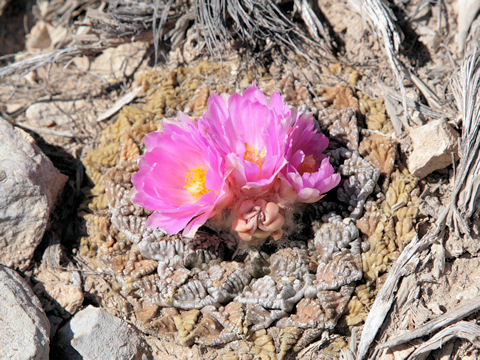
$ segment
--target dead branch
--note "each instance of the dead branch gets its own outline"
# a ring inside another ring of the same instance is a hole
[[[404,115],[403,119],[404,127],[408,128],[409,124],[408,122],[407,99],[405,87],[403,83],[403,77],[400,72],[405,72],[404,67],[398,57],[398,53],[402,36],[400,30],[396,27],[394,16],[387,4],[380,0],[350,0],[350,2],[359,13],[365,16],[373,32],[383,41],[383,45],[401,92]]]
[[[467,57],[452,82],[455,99],[462,118],[463,126],[459,146],[459,153],[460,161],[455,169],[455,176],[451,201],[441,218],[457,236],[464,234],[470,235],[470,220],[478,208],[479,203],[480,177],[480,66],[480,53],[476,47],[473,54]]]
[[[480,336],[480,326],[474,323],[465,321],[459,321],[458,323],[451,325],[437,333],[430,339],[420,345],[407,359],[408,360],[418,359],[420,355],[426,355],[432,351],[440,348],[449,341],[454,338],[460,338],[468,340],[478,348],[480,344],[479,340]]]
[[[475,297],[464,302],[456,308],[443,314],[419,327],[413,330],[394,337],[380,346],[381,347],[393,347],[424,336],[434,332],[470,315],[474,312],[480,309],[480,299]]]
[[[368,314],[362,333],[358,347],[357,354],[357,359],[360,360],[364,359],[368,351],[384,321],[393,303],[398,284],[401,278],[413,272],[420,259],[421,252],[433,239],[429,236],[425,236],[419,240],[417,236],[407,245],[392,267],[384,284],[378,293],[374,303]]]

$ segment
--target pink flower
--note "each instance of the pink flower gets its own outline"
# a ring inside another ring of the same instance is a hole
[[[274,93],[268,101],[263,93],[254,84],[241,95],[236,93],[227,98],[213,93],[208,101],[208,109],[200,122],[200,126],[204,132],[215,144],[225,158],[227,168],[231,169],[231,175],[235,188],[245,194],[260,194],[268,190],[268,186],[272,183],[282,168],[286,165],[285,150],[289,127],[291,111],[283,101],[279,93]]]
[[[328,145],[328,139],[316,131],[312,114],[300,114],[295,110],[291,111],[277,92],[268,99],[254,84],[242,94],[224,95],[213,94],[208,101],[208,108],[203,117],[192,122],[186,114],[178,113],[178,123],[165,125],[163,131],[149,134],[145,137],[146,152],[140,159],[139,170],[131,179],[137,193],[133,201],[154,212],[147,220],[148,227],[160,227],[171,235],[183,230],[184,236],[193,236],[199,227],[214,216],[221,227],[231,229],[245,243],[258,245],[270,236],[277,240],[281,238],[285,227],[293,221],[294,202],[315,202],[339,183],[340,177],[333,168],[324,152]]]
[[[286,178],[292,188],[296,191],[297,195],[296,201],[300,202],[311,203],[315,202],[321,199],[326,192],[337,186],[340,180],[340,175],[335,173],[328,157],[322,153],[328,146],[328,139],[322,134],[318,133],[315,127],[313,116],[310,114],[303,114],[297,118],[288,137],[288,146],[286,152],[286,157],[288,164],[282,171],[282,175]]]
[[[246,200],[241,203],[237,212],[237,215],[233,223],[232,228],[238,235],[241,239],[247,242],[258,242],[259,239],[262,243],[267,237],[271,236],[276,240],[280,239],[283,233],[282,228],[285,221],[284,217],[280,212],[279,206],[273,202],[267,202],[261,198],[255,201],[251,200]]]
[[[160,227],[170,234],[175,234],[184,229],[183,234],[187,236],[193,236],[199,227],[228,204],[229,198],[229,191],[226,181],[227,175],[223,160],[217,149],[204,138],[195,124],[191,122],[187,115],[179,113],[179,124],[165,124],[163,131],[150,133],[145,136],[146,153],[140,159],[138,172],[132,176],[132,182],[137,191],[133,201],[149,210],[154,211],[147,220],[147,226],[154,228]]]

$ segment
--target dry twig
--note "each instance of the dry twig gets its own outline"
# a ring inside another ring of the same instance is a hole
[[[424,336],[434,332],[435,331],[440,329],[468,316],[474,312],[480,309],[480,298],[476,297],[463,302],[459,307],[447,312],[411,331],[406,332],[394,337],[379,347],[393,347]]]
[[[457,105],[461,115],[463,124],[459,147],[459,153],[460,161],[455,169],[454,184],[450,203],[441,215],[439,223],[445,223],[459,236],[463,234],[470,235],[471,231],[470,220],[479,207],[480,173],[480,59],[480,52],[476,48],[471,56],[467,57],[453,81],[453,90]]]
[[[439,332],[418,347],[407,359],[408,360],[419,359],[421,354],[425,356],[432,351],[440,348],[449,341],[454,338],[460,338],[468,340],[477,347],[480,347],[480,326],[474,323],[463,321],[459,321],[459,322],[449,326]]]
[[[105,120],[109,118],[118,112],[126,105],[133,101],[136,97],[137,98],[142,91],[142,87],[137,87],[123,96],[110,108],[101,114],[97,119],[98,123]]]
[[[42,66],[54,63],[68,60],[82,53],[82,51],[77,47],[73,46],[68,48],[63,49],[55,50],[19,61],[1,68],[0,69],[0,79],[11,75],[18,74],[24,75],[29,72],[34,70]]]
[[[420,240],[416,237],[407,245],[392,267],[384,284],[378,293],[374,303],[368,314],[362,333],[358,347],[357,354],[357,360],[361,360],[365,358],[369,349],[385,319],[395,299],[395,293],[400,279],[413,271],[420,260],[419,256],[421,252],[431,241],[431,237],[425,236]]]
[[[401,92],[404,115],[403,120],[405,129],[409,126],[408,122],[407,99],[406,92],[401,71],[405,71],[403,66],[398,57],[398,53],[401,41],[401,34],[395,25],[395,18],[388,5],[381,0],[350,0],[350,2],[357,10],[361,14],[365,15],[373,32],[379,36],[383,42],[384,48]]]

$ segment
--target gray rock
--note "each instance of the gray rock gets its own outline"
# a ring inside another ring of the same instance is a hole
[[[123,359],[142,360],[151,358],[151,351],[147,344],[142,340],[138,331],[130,326],[122,320],[110,314],[103,309],[94,307],[90,305],[86,308],[78,313],[65,325],[60,329],[57,335],[57,348],[63,357],[73,360],[81,359],[86,360],[108,360]]]
[[[12,267],[16,267],[22,270],[27,268],[36,247],[41,241],[47,226],[50,213],[54,206],[56,200],[67,180],[66,176],[60,173],[36,145],[34,139],[22,130],[15,128],[6,121],[0,118],[0,224],[0,263]]]
[[[26,281],[16,272],[0,264],[0,356],[2,359],[25,360],[29,359],[42,360],[49,360],[49,322],[44,312],[38,299],[30,288]]]

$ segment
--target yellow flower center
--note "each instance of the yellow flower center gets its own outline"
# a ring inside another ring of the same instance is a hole
[[[189,170],[185,176],[185,184],[184,188],[189,191],[190,194],[197,200],[202,196],[210,191],[205,185],[205,177],[207,170],[201,166],[197,166],[189,169]]]
[[[246,160],[256,164],[259,166],[261,172],[264,161],[266,154],[266,150],[264,149],[260,152],[259,153],[258,149],[252,146],[247,143],[245,143],[245,147],[244,160]]]
[[[300,175],[302,175],[306,172],[307,172],[311,173],[315,171],[316,162],[313,156],[314,155],[310,155],[306,156],[303,162],[299,165],[297,169]]]

